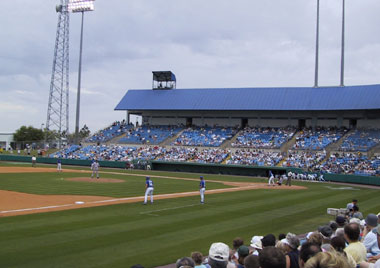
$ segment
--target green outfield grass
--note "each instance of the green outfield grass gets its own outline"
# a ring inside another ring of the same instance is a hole
[[[137,262],[148,268],[175,262],[180,257],[189,256],[192,251],[201,251],[206,256],[211,243],[221,241],[231,245],[232,240],[238,236],[243,237],[247,245],[253,235],[276,234],[290,232],[300,234],[313,230],[333,218],[325,213],[328,207],[343,207],[354,198],[358,198],[360,208],[363,214],[380,212],[380,190],[321,183],[294,182],[298,185],[307,186],[308,190],[251,190],[229,193],[208,195],[206,190],[206,205],[200,205],[198,196],[161,200],[157,200],[154,205],[144,206],[140,203],[123,204],[46,213],[0,218],[0,267],[129,267]],[[74,169],[73,173],[0,174],[0,189],[41,194],[79,194],[118,197],[139,196],[143,195],[144,177],[110,174],[102,173],[102,177],[124,179],[125,183],[105,184],[94,184],[61,180],[67,177],[83,177],[83,174]],[[171,177],[198,178],[198,174],[154,172],[150,172],[155,184],[155,194],[191,191],[197,190],[198,182],[154,177],[155,175]],[[263,181],[255,178],[214,175],[205,175],[206,180],[243,181]],[[207,182],[207,189],[228,187],[222,184]],[[147,171],[128,171],[111,169],[115,172],[146,174]]]

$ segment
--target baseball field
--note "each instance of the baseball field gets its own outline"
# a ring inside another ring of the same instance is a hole
[[[109,169],[102,169],[100,180],[91,179],[89,168],[64,168],[64,172],[57,173],[54,166],[39,166],[35,168],[26,165],[0,162],[0,267],[127,267],[139,263],[146,267],[155,267],[175,262],[180,257],[189,256],[192,251],[199,251],[206,255],[211,243],[219,241],[231,245],[232,240],[239,235],[248,243],[253,235],[275,234],[291,232],[299,234],[313,230],[332,219],[326,212],[328,207],[338,208],[343,207],[354,198],[358,199],[360,209],[363,214],[380,212],[380,192],[378,188],[373,188],[325,183],[302,182],[296,181],[293,186],[266,186],[266,180],[258,178],[234,176]],[[154,194],[155,200],[154,204],[142,205],[145,188],[145,178],[149,174],[155,185]],[[200,175],[204,175],[207,185],[205,204],[201,206],[198,188]]]

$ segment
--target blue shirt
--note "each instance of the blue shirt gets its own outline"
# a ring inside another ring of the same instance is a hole
[[[153,187],[153,182],[151,180],[147,180],[146,182],[146,186],[149,187]]]
[[[200,188],[205,188],[205,182],[206,181],[202,180],[200,182]]]

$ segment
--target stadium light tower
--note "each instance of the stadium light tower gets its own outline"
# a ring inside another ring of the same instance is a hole
[[[316,46],[315,63],[315,72],[314,83],[314,87],[318,87],[318,72],[319,54],[319,9],[320,11],[319,4],[319,0],[317,0],[317,14],[316,31]]]
[[[80,100],[81,78],[81,73],[82,59],[83,37],[83,30],[84,12],[89,11],[94,11],[94,1],[96,0],[69,0],[68,9],[70,11],[74,13],[82,12],[81,25],[80,46],[79,60],[78,77],[77,101],[76,108],[76,114],[75,135],[75,142],[78,143],[79,141],[79,126],[80,104]]]
[[[345,0],[343,0],[342,3],[342,28],[341,45],[341,65],[340,82],[340,86],[344,87],[344,57],[345,51],[344,53],[345,47]]]
[[[63,132],[67,135],[69,127],[69,13],[67,7],[68,0],[61,0],[59,5],[56,6],[56,12],[59,14],[58,19],[54,54],[51,79],[46,124],[45,142],[46,142],[49,129],[56,128],[59,135],[59,148],[61,148]]]

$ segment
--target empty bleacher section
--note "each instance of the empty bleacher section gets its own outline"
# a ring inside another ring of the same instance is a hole
[[[379,144],[380,140],[380,130],[378,129],[372,129],[368,130],[362,129],[357,129],[345,137],[339,149],[339,150],[346,151],[357,151],[366,152],[378,144]]]
[[[321,150],[330,144],[338,141],[347,131],[346,129],[342,128],[338,129],[334,128],[317,128],[316,130],[308,129],[303,129],[300,133],[296,138],[296,142],[293,146],[293,149],[304,149]]]
[[[125,120],[121,121],[117,121],[108,127],[96,133],[92,136],[87,139],[86,142],[105,142],[109,141],[114,138],[121,135],[127,131],[129,129],[133,127],[133,125],[127,125],[125,121]]]
[[[135,144],[151,144],[155,145],[159,144],[167,139],[172,137],[179,133],[183,128],[179,126],[153,126],[145,125],[130,129],[126,132],[126,136],[119,140],[120,143]]]
[[[236,134],[237,130],[236,128],[228,127],[225,128],[221,127],[192,127],[184,130],[179,137],[170,145],[189,146],[196,146],[215,147],[219,147],[223,142],[232,138]]]
[[[285,143],[292,138],[295,132],[295,128],[255,128],[247,127],[239,132],[235,142],[231,143],[231,147],[250,148],[279,148]]]
[[[226,164],[243,165],[269,166],[274,166],[278,164],[283,158],[283,155],[279,152],[273,152],[260,150],[240,149],[239,149],[232,153],[231,154],[231,158],[226,161]]]

